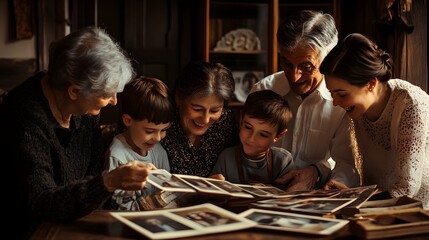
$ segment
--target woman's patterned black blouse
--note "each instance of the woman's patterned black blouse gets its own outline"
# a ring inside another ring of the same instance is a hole
[[[191,144],[184,131],[180,123],[177,111],[175,120],[167,131],[166,137],[161,142],[162,145],[167,152],[171,170],[172,173],[201,176],[202,177],[208,177],[212,170],[216,162],[221,151],[228,147],[233,146],[239,143],[238,134],[238,125],[234,113],[229,109],[224,108],[221,116],[206,132],[201,139],[201,146],[197,149]]]

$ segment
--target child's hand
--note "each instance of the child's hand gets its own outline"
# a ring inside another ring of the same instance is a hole
[[[215,174],[208,177],[211,178],[221,180],[225,180],[225,177],[221,174]]]

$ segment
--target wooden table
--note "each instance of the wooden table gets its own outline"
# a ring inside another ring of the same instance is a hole
[[[57,239],[66,240],[70,239],[77,240],[89,239],[93,240],[102,239],[112,240],[127,239],[145,239],[145,237],[132,229],[113,218],[108,211],[98,210],[76,221],[68,223],[50,223],[46,222],[42,223],[33,235],[31,239],[37,239],[50,240]],[[300,234],[276,231],[257,229],[253,228],[244,230],[193,237],[185,238],[188,239],[205,239],[212,240],[216,239],[229,240],[260,240],[264,239],[275,240],[279,239],[286,240],[299,239],[297,240],[320,239],[359,239],[355,236],[351,235],[347,226],[331,236],[320,236]],[[404,237],[401,239],[415,239],[413,240],[427,239],[427,236],[410,236]]]

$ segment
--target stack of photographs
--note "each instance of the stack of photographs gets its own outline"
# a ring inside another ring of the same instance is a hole
[[[331,198],[311,198],[303,199],[299,197],[284,199],[274,199],[264,200],[253,203],[249,205],[256,208],[268,209],[287,212],[292,212],[324,216],[333,215],[343,208],[352,203],[355,199],[354,198],[350,199],[342,198],[343,199]]]
[[[370,198],[377,190],[375,184],[370,186],[366,186],[339,190],[340,189],[332,190],[318,190],[303,192],[295,192],[295,194],[288,193],[290,196],[279,199],[260,200],[250,204],[253,207],[258,208],[275,210],[289,212],[296,212],[323,216],[326,215],[334,215],[343,210],[352,208],[354,209],[358,208]]]
[[[152,170],[148,177],[148,182],[154,186],[164,191],[181,192],[195,192],[209,194],[215,194],[228,196],[232,198],[279,198],[290,197],[290,194],[278,188],[271,186],[248,185],[240,184],[235,184],[224,180],[220,180],[189,175],[177,174],[171,174],[167,171],[162,169]]]

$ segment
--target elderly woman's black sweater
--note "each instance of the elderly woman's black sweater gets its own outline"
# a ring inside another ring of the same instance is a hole
[[[41,72],[28,80],[7,94],[0,106],[0,151],[7,160],[3,163],[7,168],[9,181],[6,188],[18,222],[17,226],[22,230],[21,234],[26,237],[40,221],[67,221],[79,218],[88,214],[99,207],[111,194],[106,189],[102,181],[103,159],[103,150],[100,131],[98,124],[99,117],[87,116],[72,116],[69,130],[62,128],[56,121],[50,110],[47,100],[43,94],[41,84],[41,80],[45,73]]]

